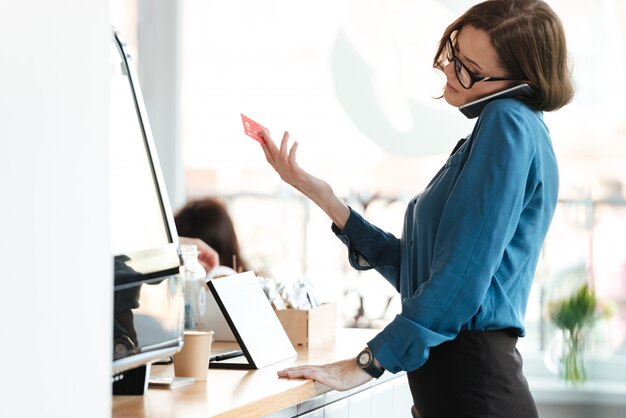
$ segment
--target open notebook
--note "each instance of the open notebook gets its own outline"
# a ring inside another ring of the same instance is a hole
[[[257,279],[252,271],[209,280],[207,284],[237,341],[243,354],[242,356],[210,362],[210,368],[257,369],[285,360],[296,357],[296,353],[290,341]]]

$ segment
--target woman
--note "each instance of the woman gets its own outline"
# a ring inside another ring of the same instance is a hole
[[[302,170],[296,162],[297,141],[289,151],[287,131],[278,149],[267,131],[263,131],[265,157],[282,179],[312,199],[333,221],[332,229],[348,248],[350,264],[357,269],[374,268],[401,292],[402,312],[354,358],[322,366],[302,366],[279,371],[279,377],[311,378],[339,390],[351,389],[386,371],[407,371],[415,408],[420,417],[535,417],[538,413],[522,372],[522,361],[516,347],[517,338],[524,335],[523,319],[538,256],[556,206],[558,190],[558,170],[547,127],[543,121],[543,111],[555,111],[573,98],[563,27],[552,9],[541,0],[489,0],[472,7],[444,31],[433,64],[445,74],[447,81],[442,97],[455,107],[522,83],[528,83],[535,92],[527,97],[493,100],[482,111],[471,134],[457,145],[446,163],[419,195],[409,202],[400,239],[373,226],[339,200],[327,183]]]
[[[199,239],[210,246],[217,254],[220,264],[236,270],[246,271],[248,267],[241,255],[237,237],[232,220],[224,204],[214,198],[204,198],[189,202],[175,214],[175,222],[178,234],[186,237]],[[199,247],[202,255],[204,247]]]

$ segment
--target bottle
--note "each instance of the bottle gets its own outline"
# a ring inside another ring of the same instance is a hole
[[[181,269],[181,274],[184,280],[185,306],[185,320],[184,329],[191,330],[197,329],[199,321],[204,317],[206,306],[206,294],[207,288],[205,282],[206,274],[205,270],[198,260],[199,253],[196,245],[180,245],[180,252],[183,262]]]

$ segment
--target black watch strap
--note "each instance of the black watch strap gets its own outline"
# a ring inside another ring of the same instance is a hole
[[[374,360],[374,356],[368,346],[357,356],[356,361],[357,365],[371,376],[375,378],[379,378],[384,372],[384,368],[377,366]]]

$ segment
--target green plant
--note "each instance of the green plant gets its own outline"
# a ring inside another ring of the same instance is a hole
[[[549,304],[549,315],[552,321],[563,331],[564,343],[564,353],[561,359],[565,380],[574,383],[583,383],[587,377],[583,359],[585,341],[589,330],[603,314],[597,308],[597,300],[595,292],[586,284],[570,297]]]

